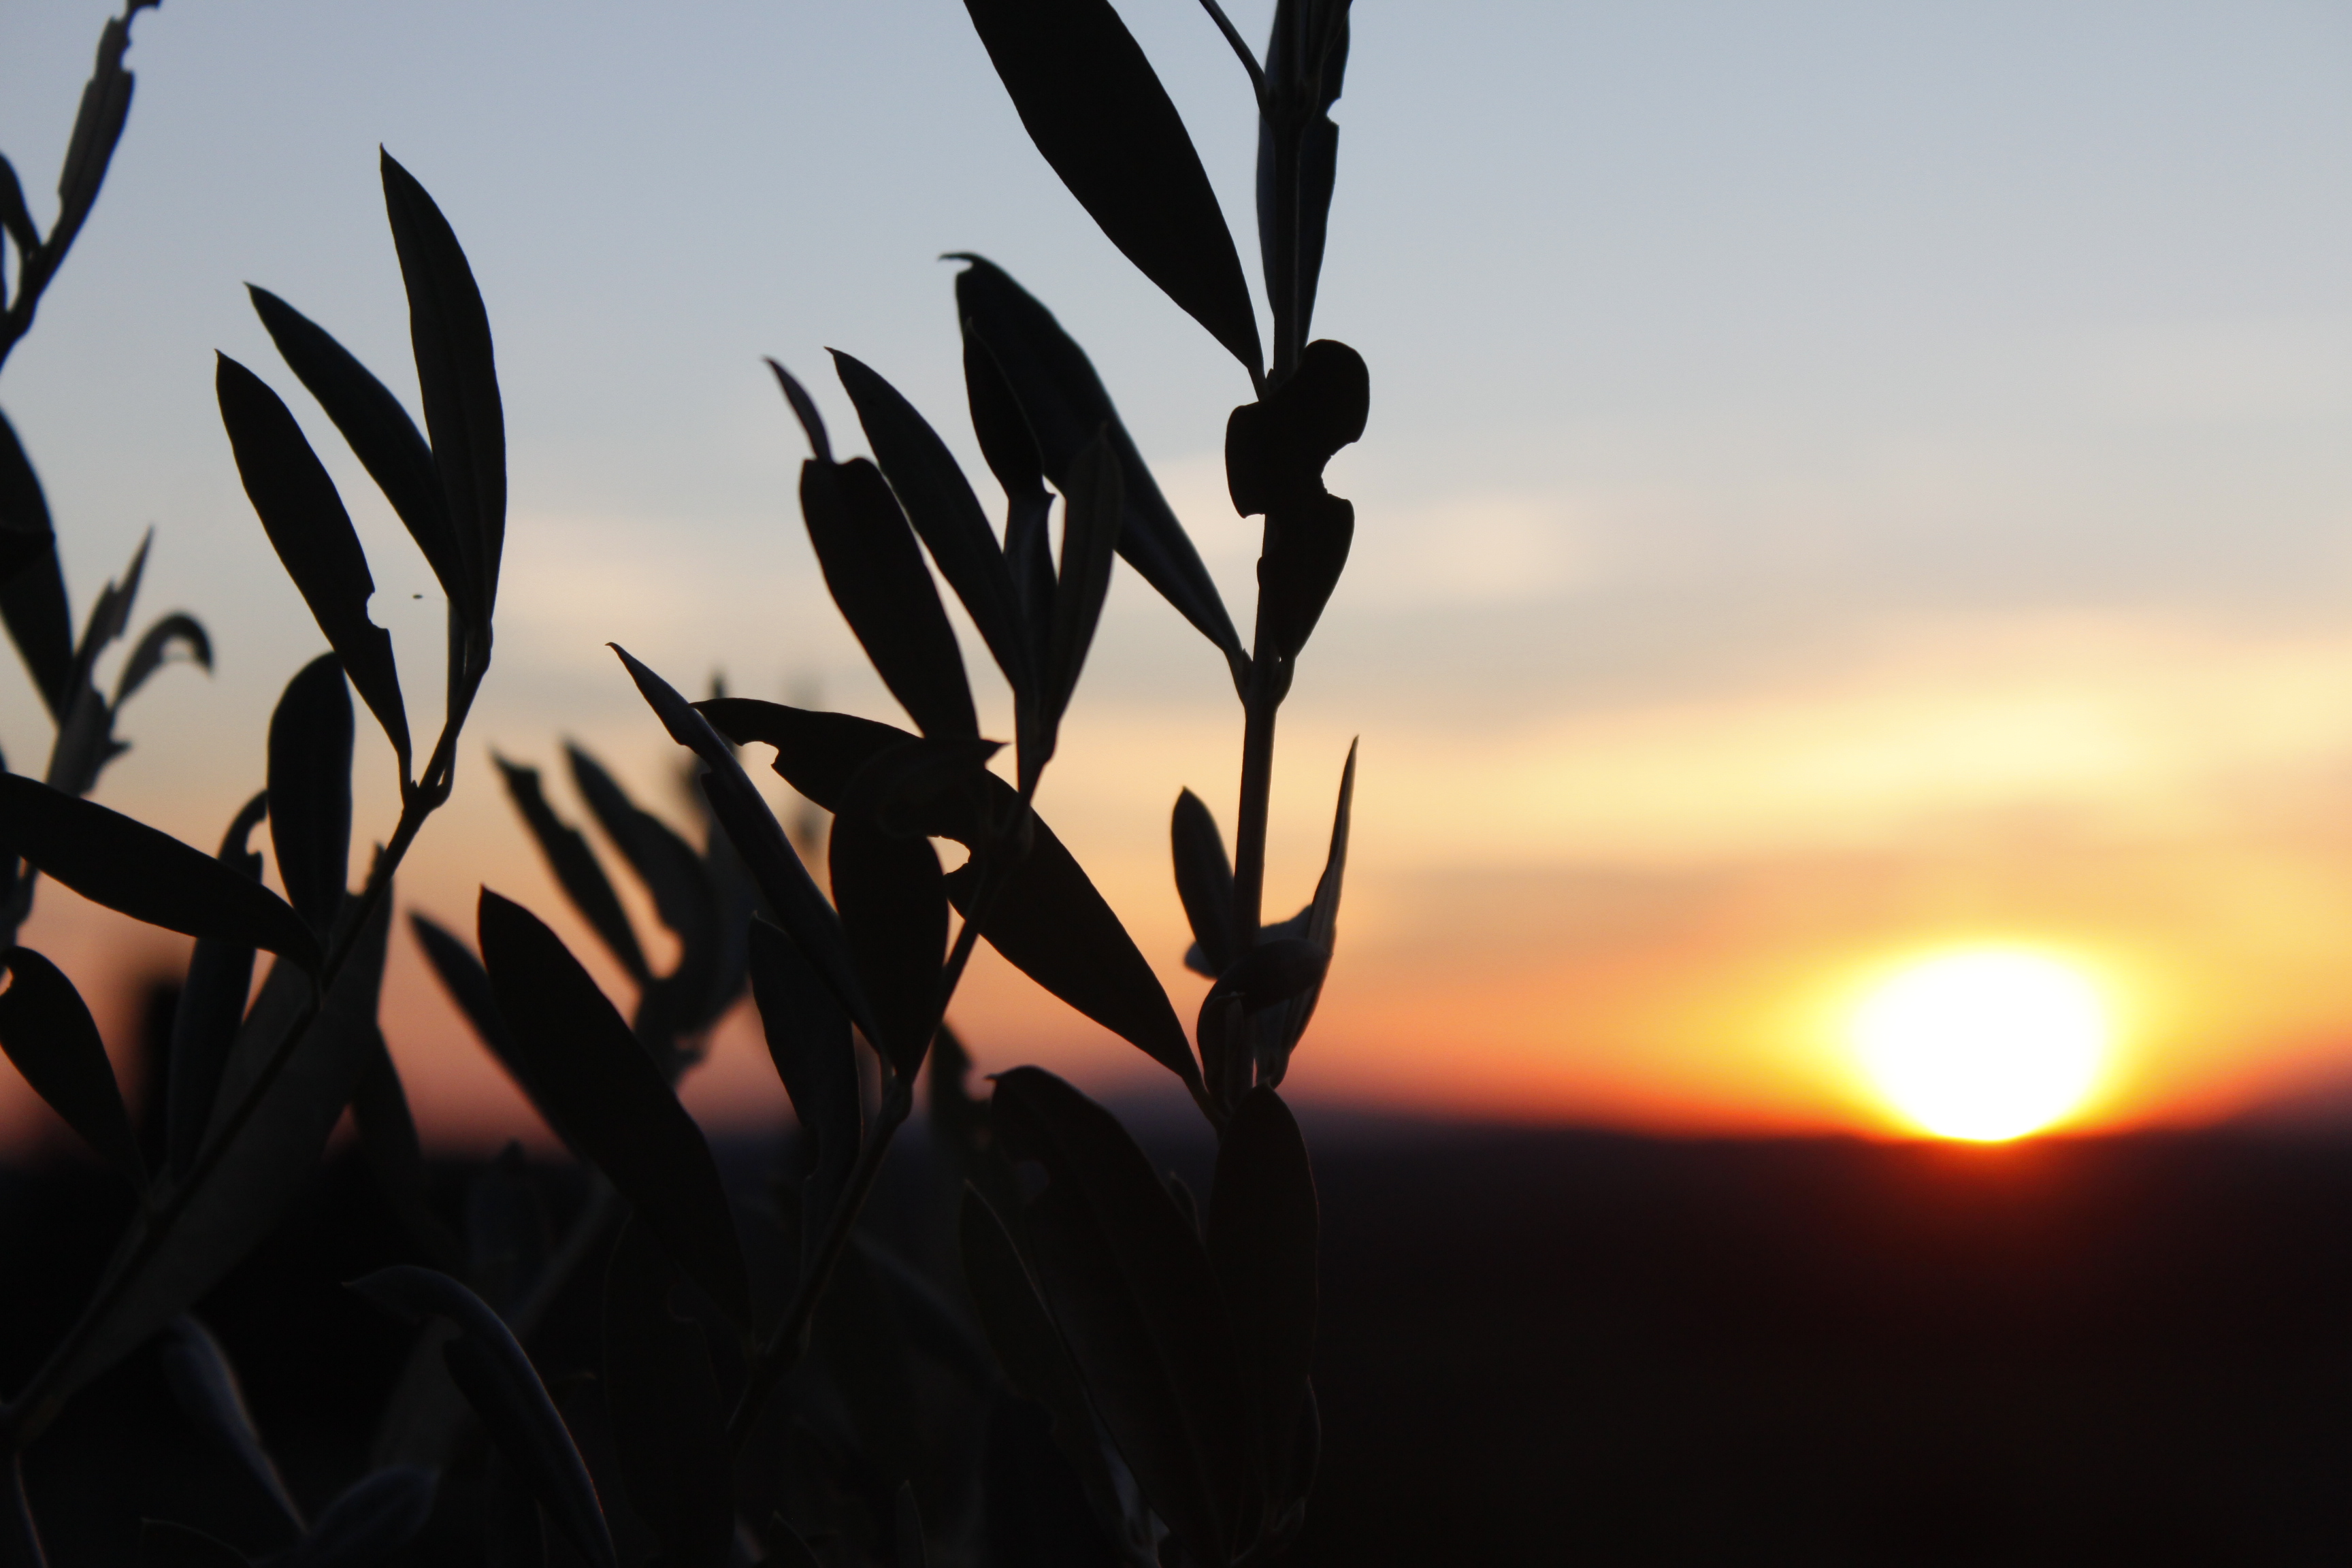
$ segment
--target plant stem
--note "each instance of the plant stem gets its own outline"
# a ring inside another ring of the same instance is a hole
[[[1245,703],[1245,720],[1234,872],[1234,919],[1244,942],[1253,944],[1262,925],[1265,864],[1278,698],[1271,695],[1263,681],[1254,679]]]

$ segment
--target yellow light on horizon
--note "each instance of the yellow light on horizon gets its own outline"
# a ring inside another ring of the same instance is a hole
[[[1865,1071],[1881,1095],[1905,1119],[1937,1137],[1996,1142],[2041,1131],[2079,1108],[2093,1089],[2108,1054],[2114,1031],[2102,992],[2082,967],[2053,955],[2021,948],[1979,948],[1936,954],[1906,964],[1867,992],[1852,1017],[1852,1038]]]

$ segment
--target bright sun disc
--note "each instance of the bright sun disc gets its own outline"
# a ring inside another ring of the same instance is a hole
[[[1991,949],[1947,953],[1908,964],[1868,992],[1853,1018],[1853,1037],[1870,1079],[1896,1110],[1927,1132],[1948,1138],[1990,1142],[2014,1138],[2043,1128],[2075,1109],[2091,1090],[2107,1051],[2111,1029],[2101,994],[2082,971],[2060,960],[2025,951]]]

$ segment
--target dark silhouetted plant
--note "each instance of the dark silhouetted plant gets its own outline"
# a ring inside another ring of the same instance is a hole
[[[98,656],[124,631],[146,550],[100,596],[78,642],[68,638],[56,547],[37,481],[13,433],[0,426],[0,610],[58,728],[46,779],[0,774],[0,851],[8,856],[5,921],[12,944],[42,874],[133,919],[195,938],[171,1034],[161,1164],[147,1168],[89,1012],[68,978],[34,950],[10,945],[0,1004],[0,1043],[26,1079],[133,1189],[137,1209],[87,1306],[27,1383],[0,1407],[7,1505],[0,1513],[0,1562],[41,1562],[38,1531],[20,1481],[19,1457],[77,1391],[161,1331],[173,1382],[194,1417],[268,1483],[293,1538],[280,1561],[318,1565],[376,1562],[424,1525],[436,1490],[431,1470],[388,1467],[363,1478],[306,1526],[246,1418],[234,1372],[187,1309],[272,1229],[348,1105],[379,1161],[420,1176],[414,1124],[375,1021],[396,872],[426,819],[450,796],[460,731],[488,668],[505,509],[504,434],[487,317],[457,237],[423,188],[386,154],[383,190],[407,289],[428,440],[389,392],[322,330],[257,289],[255,302],[291,368],[349,441],[426,554],[448,597],[447,700],[440,734],[417,770],[389,636],[367,616],[373,577],[337,490],[282,400],[258,375],[223,355],[215,377],[220,412],[247,496],[331,649],[294,676],[272,716],[257,793],[211,857],[83,797],[121,745],[111,731],[120,708],[177,645],[208,663],[205,634],[185,615],[156,622],[125,658],[110,701],[94,681]],[[39,299],[89,213],[128,113],[132,79],[121,63],[132,15],[155,0],[136,0],[106,28],[59,182],[59,214],[45,237],[33,223],[12,170],[0,163],[0,220],[18,261],[0,337],[0,357],[29,329]],[[354,687],[392,744],[400,773],[400,812],[357,893],[349,889],[354,727],[349,689]],[[193,1531],[152,1528],[148,1554],[184,1562],[228,1552]],[[267,820],[282,896],[265,887],[251,835]],[[275,960],[248,1007],[253,966],[261,951]]]
[[[180,1524],[150,1523],[142,1550],[155,1563],[375,1563],[410,1543],[436,1509],[437,1477],[465,1467],[487,1561],[723,1563],[1270,1564],[1297,1540],[1320,1449],[1312,1385],[1318,1208],[1305,1143],[1279,1089],[1328,969],[1346,858],[1352,752],[1315,897],[1287,921],[1265,921],[1265,858],[1276,716],[1349,551],[1353,511],[1321,476],[1365,425],[1369,380],[1353,350],[1308,334],[1333,184],[1347,0],[1279,0],[1264,60],[1202,0],[1250,75],[1259,113],[1256,202],[1272,363],[1238,252],[1180,115],[1108,0],[966,0],[971,18],[1035,145],[1113,243],[1244,366],[1252,395],[1228,419],[1225,461],[1236,512],[1265,519],[1255,633],[1247,646],[1086,355],[1045,307],[988,259],[962,255],[955,289],[971,421],[1006,510],[996,526],[934,426],[873,367],[837,353],[835,367],[873,456],[838,458],[813,397],[781,364],[774,375],[807,443],[800,509],[830,594],[911,727],[724,695],[696,704],[625,650],[614,650],[667,734],[691,754],[706,828],[698,847],[633,801],[592,756],[570,750],[572,784],[676,942],[676,963],[658,973],[596,848],[549,800],[535,769],[499,760],[506,788],[566,897],[636,992],[625,1016],[537,915],[484,888],[472,946],[420,915],[414,934],[473,1027],[593,1177],[560,1242],[548,1239],[538,1180],[513,1150],[472,1180],[458,1236],[425,1203],[415,1131],[374,1020],[396,866],[451,784],[457,737],[488,665],[505,502],[502,428],[487,321],[462,253],[428,196],[387,155],[384,189],[407,288],[425,428],[325,332],[268,292],[253,294],[271,337],[407,525],[449,597],[449,664],[445,726],[416,776],[389,637],[368,619],[369,570],[331,484],[274,392],[224,358],[220,405],[247,494],[333,650],[295,676],[270,727],[267,787],[208,858],[59,787],[0,778],[0,847],[110,908],[197,938],[172,1048],[167,1165],[147,1173],[86,1009],[53,965],[14,949],[0,1036],[31,1083],[142,1194],[139,1214],[88,1310],[0,1419],[13,1456],[90,1376],[156,1333],[181,1402],[273,1500],[280,1540],[224,1544]],[[1204,803],[1180,792],[1171,826],[1176,886],[1210,989],[1189,1034],[1148,961],[1035,807],[1118,557],[1223,655],[1244,717],[1234,856]],[[420,1257],[355,1282],[368,1300],[422,1327],[361,1479],[307,1523],[245,1415],[234,1370],[187,1307],[264,1234],[346,1104]],[[945,1014],[982,938],[1018,970],[1173,1073],[1216,1137],[1206,1200],[1157,1168],[1111,1112],[1042,1068],[1013,1068],[979,1102]],[[734,1197],[676,1088],[747,982],[801,1131],[764,1204]],[[384,730],[402,768],[402,814],[358,894],[346,891],[353,727],[346,679]],[[554,1393],[527,1348],[561,1292],[600,1275],[602,1357],[593,1392]],[[928,1064],[931,1143],[949,1179],[932,1213],[880,1224],[866,1211]],[[1010,777],[997,773],[937,579],[951,588],[1013,697]],[[822,888],[738,757],[751,743],[828,818]],[[5,1552],[37,1562],[37,1539],[19,1486]],[[263,889],[249,835],[267,817],[284,899]],[[248,1010],[249,970],[259,949],[279,955]]]

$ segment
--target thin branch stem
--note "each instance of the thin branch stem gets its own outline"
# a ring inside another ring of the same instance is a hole
[[[1263,108],[1266,100],[1266,83],[1263,69],[1250,48],[1216,0],[1201,0],[1203,5],[1248,73],[1255,100]]]
[[[1254,680],[1245,701],[1245,719],[1234,871],[1234,914],[1236,928],[1245,943],[1254,943],[1262,926],[1265,864],[1278,698],[1271,695],[1262,680]]]

